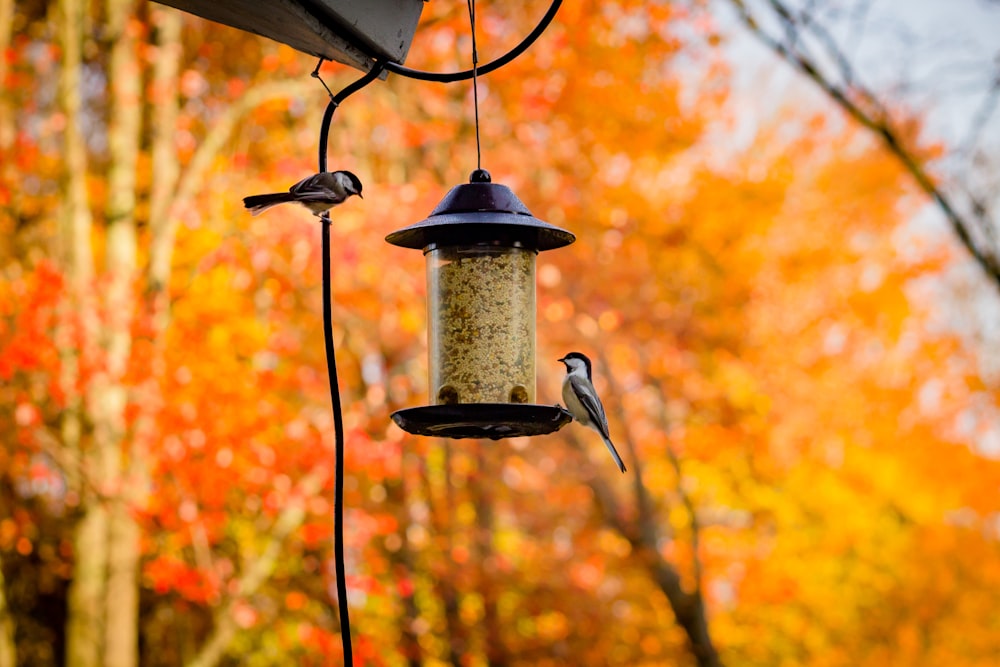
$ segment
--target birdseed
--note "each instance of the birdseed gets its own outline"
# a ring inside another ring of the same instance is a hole
[[[427,253],[430,375],[431,400],[436,404],[467,403],[532,403],[535,398],[535,251],[521,248],[486,246],[458,246],[433,249]]]

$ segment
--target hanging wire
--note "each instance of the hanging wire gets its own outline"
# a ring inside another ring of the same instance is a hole
[[[331,275],[332,271],[331,250],[331,220],[327,211],[321,215],[322,229],[322,266],[324,341],[334,423],[335,445],[334,534],[334,559],[338,609],[344,658],[344,664],[348,667],[353,666],[353,655],[347,594],[344,545],[343,497],[345,473],[344,464],[345,439],[341,400],[333,339],[332,294]],[[327,153],[330,125],[335,111],[344,100],[376,79],[384,69],[379,62],[365,75],[334,95],[319,75],[319,70],[325,59],[321,58],[311,76],[320,80],[330,97],[321,125],[318,156],[318,172],[327,172]]]
[[[476,38],[476,19],[475,0],[467,0],[467,4],[470,18],[470,26],[472,46],[472,62],[474,103],[477,158],[477,170],[481,170],[481,147],[479,113],[478,82],[478,54]]]
[[[496,70],[512,61],[529,48],[541,35],[551,23],[562,3],[562,0],[553,0],[546,12],[532,31],[518,44],[505,54],[475,70],[474,69],[448,73],[431,72],[409,68],[395,62],[387,61],[383,63],[384,69],[391,73],[413,79],[443,83],[449,83],[467,80],[477,75],[484,75]],[[366,46],[359,42],[355,46],[373,60],[378,60]]]

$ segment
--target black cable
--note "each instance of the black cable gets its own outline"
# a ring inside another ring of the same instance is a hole
[[[321,217],[322,223],[322,252],[324,307],[324,334],[327,366],[333,410],[335,437],[335,458],[336,464],[334,502],[334,552],[338,610],[345,666],[353,666],[353,656],[347,594],[343,530],[344,442],[344,432],[342,410],[332,333],[331,253],[330,249],[331,223],[329,216],[325,214]]]
[[[334,114],[337,108],[347,97],[363,88],[380,76],[385,67],[383,63],[377,61],[369,72],[334,95],[319,76],[319,69],[325,59],[321,58],[312,74],[313,78],[318,78],[330,96],[330,101],[324,113],[321,125],[318,153],[318,166],[320,172],[325,172],[327,168],[327,150],[330,125]]]
[[[331,276],[331,222],[328,210],[322,214],[322,266],[324,341],[334,423],[335,444],[334,537],[335,573],[341,634],[345,667],[353,666],[353,656],[347,595],[343,518],[344,464],[345,440],[341,400],[333,339],[332,293]],[[377,63],[372,70],[336,95],[330,94],[331,98],[323,117],[320,134],[318,161],[319,172],[327,171],[327,148],[330,126],[335,110],[347,97],[376,79],[382,73],[382,66]],[[319,78],[318,71],[324,59],[320,59],[313,77]]]
[[[478,52],[476,38],[476,21],[475,0],[467,0],[468,9],[470,17],[470,26],[472,46],[473,82],[475,124],[477,155],[477,170],[481,170],[481,147],[479,113],[478,80]]]
[[[338,608],[345,666],[353,666],[353,656],[347,595],[343,531],[344,435],[342,411],[332,334],[332,298],[330,281],[331,267],[331,254],[330,250],[331,224],[329,216],[325,214],[321,217],[322,223],[322,252],[324,307],[324,334],[327,366],[333,410],[335,437],[335,456],[336,464],[334,502],[334,553]]]
[[[485,75],[509,63],[530,47],[547,28],[554,18],[563,0],[553,0],[550,6],[536,27],[517,45],[505,54],[487,64],[477,68],[451,73],[438,73],[412,69],[393,62],[384,62],[384,69],[389,72],[413,79],[436,82],[448,83],[467,80],[477,75]]]

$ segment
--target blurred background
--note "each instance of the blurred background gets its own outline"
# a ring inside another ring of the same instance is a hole
[[[938,2],[567,1],[549,30],[525,55],[479,82],[484,169],[515,191],[536,216],[577,233],[577,243],[538,258],[538,403],[560,402],[561,356],[574,349],[589,355],[628,474],[619,474],[598,435],[573,423],[552,436],[500,441],[448,441],[408,436],[389,421],[391,411],[427,403],[424,257],[384,243],[385,234],[421,219],[477,166],[471,83],[431,84],[390,76],[350,98],[333,119],[329,167],[359,174],[366,194],[333,211],[334,321],[346,426],[347,573],[357,665],[995,665],[1000,653],[1000,274],[996,241],[1000,5],[984,0]],[[243,196],[281,190],[313,172],[326,92],[311,75],[316,59],[267,40],[136,0],[0,0],[0,667],[58,665],[123,667],[338,664],[342,660],[332,562],[333,436],[322,342],[319,225],[303,208],[280,207],[253,218],[242,207]],[[449,71],[471,66],[467,4],[427,2],[407,66]],[[477,38],[482,63],[520,42],[548,4],[477,2]],[[336,92],[361,73],[326,62],[321,75]]]

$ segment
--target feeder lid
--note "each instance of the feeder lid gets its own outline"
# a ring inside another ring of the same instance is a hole
[[[528,404],[486,403],[482,404],[455,404],[424,406],[399,410],[392,414],[393,421],[410,434],[458,439],[471,438],[486,438],[494,440],[511,437],[544,435],[557,431],[572,420],[572,415],[560,406]]]
[[[425,249],[432,246],[489,243],[516,243],[541,251],[554,249],[574,243],[576,236],[570,232],[535,218],[509,187],[491,182],[489,173],[480,169],[472,173],[469,183],[453,187],[426,219],[392,233],[385,238],[388,243],[406,248]]]

